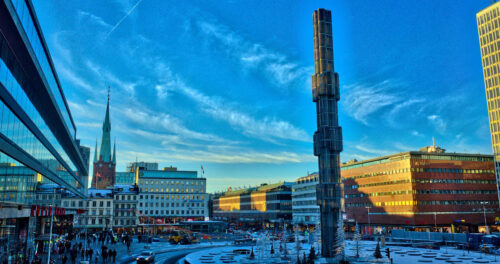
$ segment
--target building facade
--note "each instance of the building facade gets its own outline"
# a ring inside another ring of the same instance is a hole
[[[268,226],[275,226],[284,223],[291,223],[292,217],[292,187],[293,183],[289,182],[281,182],[273,184],[263,184],[260,186],[237,190],[232,190],[214,195],[213,200],[213,214],[215,219],[222,220],[237,224],[242,223],[259,227]]]
[[[114,201],[113,205],[114,209],[114,217],[113,230],[118,233],[122,233],[125,232],[130,233],[134,233],[138,230],[136,228],[138,224],[138,216],[137,212],[138,208],[138,197],[139,189],[137,185],[115,185],[113,191],[114,197]]]
[[[345,208],[348,220],[362,224],[367,228],[368,222],[372,227],[399,226],[430,228],[446,227],[448,229],[455,229],[459,227],[473,231],[477,231],[478,226],[484,225],[483,209],[486,209],[486,217],[489,224],[494,223],[494,218],[498,213],[497,189],[494,170],[493,156],[489,155],[439,152],[410,151],[363,161],[352,161],[341,166],[344,188]],[[375,230],[364,230],[371,233]]]
[[[319,207],[317,204],[316,191],[316,187],[318,183],[318,173],[314,173],[306,176],[301,177],[296,180],[292,187],[292,215],[293,223],[298,225],[305,226],[318,226],[320,222],[320,218]]]
[[[111,127],[109,111],[109,103],[110,99],[109,94],[109,87],[108,90],[108,94],[106,110],[105,117],[102,128],[102,136],[100,150],[98,154],[97,149],[97,142],[95,147],[93,167],[93,176],[91,186],[98,189],[105,189],[111,187],[115,184],[116,160],[116,141],[114,145],[113,152],[111,154]]]
[[[76,195],[84,197],[84,190],[88,175],[88,169],[84,162],[76,138],[76,127],[67,103],[33,6],[30,0],[21,1],[1,0],[0,5],[0,113],[2,117],[0,123],[0,223],[2,227],[0,233],[0,254],[14,255],[14,262],[20,253],[30,260],[35,250],[35,239],[40,235],[45,226],[40,226],[40,222],[48,210],[62,212],[61,208],[36,206],[37,187],[44,182],[53,183]]]
[[[106,190],[96,189],[90,188],[88,192],[87,211],[88,209],[87,218],[87,226],[88,230],[93,231],[109,230],[113,228],[114,213],[113,198],[113,190],[111,189]]]
[[[500,113],[500,61],[499,57],[500,47],[500,2],[496,2],[476,14],[480,48],[481,52],[482,64],[488,111],[492,146],[495,159],[495,170],[497,185],[498,200],[500,201]]]
[[[141,228],[141,232],[157,232],[172,223],[177,223],[181,221],[195,220],[205,220],[208,216],[208,196],[206,192],[206,178],[199,178],[196,171],[160,170],[146,170],[138,169],[139,189],[139,202],[138,206],[139,214],[139,225]]]

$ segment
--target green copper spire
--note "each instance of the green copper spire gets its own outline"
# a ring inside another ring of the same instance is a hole
[[[98,150],[97,148],[98,142],[97,144],[97,139],[96,137],[96,142],[94,152],[94,163],[98,161],[98,157],[97,150]]]
[[[103,133],[102,135],[101,146],[99,154],[99,159],[105,162],[110,162],[111,160],[111,152],[110,135],[111,127],[109,113],[109,109],[110,91],[108,86],[108,94],[106,112],[104,121],[102,129]]]
[[[114,145],[113,151],[112,162],[114,164],[116,164],[116,138],[115,136]]]

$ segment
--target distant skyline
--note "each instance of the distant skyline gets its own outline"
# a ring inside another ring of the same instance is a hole
[[[117,150],[117,171],[124,171],[127,163],[134,160],[156,162],[162,167],[171,165],[183,170],[198,170],[204,166],[208,192],[225,190],[229,186],[236,187],[284,180],[291,181],[317,169],[317,162],[313,154],[312,136],[316,128],[315,109],[311,93],[311,76],[314,72],[312,13],[317,7],[332,10],[333,22],[335,71],[339,73],[341,96],[339,107],[339,123],[343,127],[344,149],[340,157],[344,162],[354,158],[361,160],[430,146],[434,135],[438,145],[450,152],[492,153],[475,14],[489,5],[490,1],[253,1],[169,1],[147,0],[86,1],[66,2],[33,0],[37,14],[77,127],[77,136],[83,144],[92,148],[92,159],[96,139],[100,140],[106,104],[107,86],[111,86],[110,112],[112,141],[116,136]]]

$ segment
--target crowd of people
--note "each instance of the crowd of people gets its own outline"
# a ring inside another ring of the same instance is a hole
[[[115,235],[110,232],[101,231],[96,233],[90,233],[86,234],[83,232],[76,235],[68,234],[60,239],[50,247],[51,253],[51,263],[75,264],[79,261],[85,260],[91,263],[98,263],[109,264],[116,263],[117,257],[117,243],[123,243],[129,252],[133,237],[127,234]],[[38,253],[33,260],[32,263],[37,264],[42,264],[42,258],[47,259],[47,253],[42,256]]]

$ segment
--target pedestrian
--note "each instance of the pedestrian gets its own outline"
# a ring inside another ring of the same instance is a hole
[[[113,255],[113,250],[111,249],[108,250],[108,255],[109,261],[112,261]]]
[[[103,263],[106,264],[107,262],[108,253],[106,249],[104,249],[101,254],[102,254]]]
[[[92,261],[93,251],[92,247],[91,249],[90,247],[89,251],[88,255],[89,253],[89,261]]]
[[[117,255],[117,253],[115,249],[113,249],[113,256],[112,257],[113,263],[115,263],[115,259]]]
[[[67,260],[67,259],[66,255],[63,255],[61,259],[62,263],[62,264],[66,264]]]

